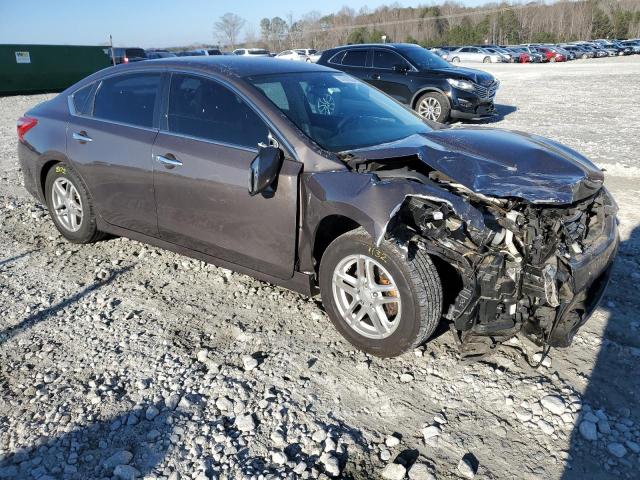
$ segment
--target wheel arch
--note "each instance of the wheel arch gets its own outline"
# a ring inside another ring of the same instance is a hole
[[[312,250],[312,254],[315,265],[316,273],[317,273],[322,258],[328,246],[338,237],[350,231],[355,230],[361,227],[360,223],[353,219],[347,216],[339,214],[330,214],[321,219],[318,223],[313,240]]]
[[[411,101],[411,108],[414,109],[416,108],[419,98],[426,93],[438,93],[442,95],[451,103],[449,96],[447,92],[437,87],[432,86],[428,86],[421,89],[416,92],[413,97]]]

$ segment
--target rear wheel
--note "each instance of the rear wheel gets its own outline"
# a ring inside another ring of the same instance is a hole
[[[380,357],[391,357],[399,355],[419,345],[432,335],[440,320],[442,307],[442,288],[436,269],[428,255],[419,250],[406,254],[393,243],[384,241],[379,248],[374,246],[373,239],[362,229],[357,229],[339,237],[331,243],[323,255],[320,267],[319,280],[323,304],[333,324],[348,341],[361,350]]]
[[[94,208],[88,190],[76,172],[65,162],[54,165],[48,172],[45,182],[45,194],[48,208],[52,219],[59,232],[69,241],[75,243],[91,243],[100,239],[104,236],[97,228]]]
[[[490,57],[486,57],[483,59],[483,63],[491,63],[491,59]]]
[[[450,107],[449,100],[443,95],[437,92],[428,92],[418,98],[415,109],[418,114],[429,120],[440,123],[444,123],[448,121],[450,114]]]
[[[460,63],[460,58],[458,57],[453,57],[452,62],[453,63]]]

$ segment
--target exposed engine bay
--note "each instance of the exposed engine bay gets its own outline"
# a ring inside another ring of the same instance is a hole
[[[483,216],[485,226],[469,222],[456,213],[448,202],[420,195],[409,195],[390,219],[385,231],[385,237],[402,245],[409,256],[416,247],[441,260],[441,280],[448,297],[443,314],[451,323],[465,359],[481,358],[503,342],[521,332],[542,347],[569,347],[577,330],[591,315],[607,285],[612,262],[618,245],[616,219],[617,206],[604,186],[582,200],[567,205],[539,204],[513,197],[496,197],[477,193],[424,163],[414,156],[407,157],[370,161],[355,157],[345,159],[355,171],[374,174],[382,182],[414,182],[439,188],[460,197]]]

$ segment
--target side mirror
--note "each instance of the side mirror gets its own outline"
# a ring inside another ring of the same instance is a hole
[[[272,185],[276,180],[282,166],[283,160],[283,152],[278,148],[271,146],[261,147],[257,155],[250,165],[249,184],[248,190],[250,195],[254,196],[262,192]]]
[[[398,73],[405,73],[410,69],[405,65],[397,64],[393,66],[393,71],[397,72]]]

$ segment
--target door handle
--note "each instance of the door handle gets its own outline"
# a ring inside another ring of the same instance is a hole
[[[72,138],[77,141],[83,143],[90,142],[93,140],[83,131],[79,132],[75,132],[72,134]]]
[[[375,73],[371,75],[371,78],[374,80],[380,80],[380,74],[377,74]]]
[[[173,155],[169,154],[167,156],[157,155],[156,156],[156,161],[166,167],[167,169],[171,169],[176,167],[177,166],[182,166],[183,164],[182,162],[176,159]]]

